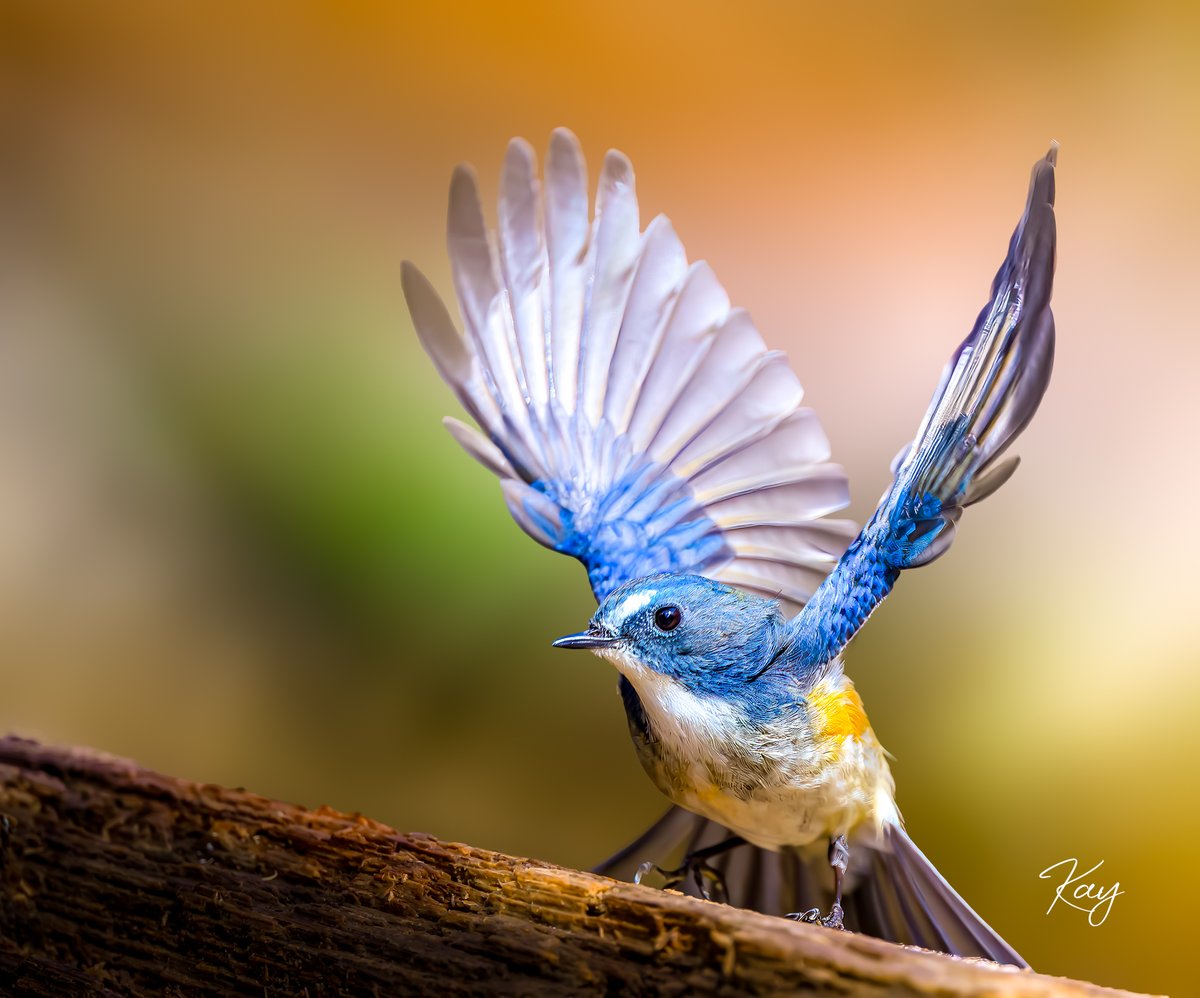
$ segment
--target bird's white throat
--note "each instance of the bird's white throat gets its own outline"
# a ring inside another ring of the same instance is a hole
[[[600,652],[611,660],[635,689],[654,735],[675,748],[683,758],[706,759],[727,746],[738,746],[743,742],[745,719],[738,707],[717,697],[693,693],[680,681],[649,668],[619,646]]]

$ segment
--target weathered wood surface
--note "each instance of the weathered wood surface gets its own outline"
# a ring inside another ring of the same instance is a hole
[[[861,995],[1114,996],[1122,992],[906,949],[861,936],[764,916],[417,834],[404,835],[371,820],[323,809],[312,811],[240,791],[171,779],[90,751],[52,748],[12,738],[0,740],[0,992],[6,995],[161,994],[331,995],[582,994],[775,994],[801,991]]]

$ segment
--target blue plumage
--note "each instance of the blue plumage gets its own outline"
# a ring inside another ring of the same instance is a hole
[[[774,912],[822,898],[831,902],[827,924],[848,925],[899,941],[1020,964],[1020,957],[959,898],[903,832],[887,761],[840,661],[841,652],[906,570],[928,564],[947,551],[964,508],[997,490],[1017,466],[1002,454],[1033,415],[1047,386],[1053,357],[1054,324],[1049,305],[1055,253],[1054,149],[1035,166],[1028,200],[984,310],[951,359],[913,440],[893,465],[894,479],[863,531],[830,515],[849,501],[845,478],[783,355],[769,351],[745,311],[734,308],[706,264],[690,264],[666,218],[640,231],[632,168],[618,152],[606,157],[590,222],[583,159],[573,135],[560,129],[552,137],[543,193],[529,145],[510,143],[502,177],[498,239],[489,237],[472,172],[460,167],[452,182],[447,234],[466,335],[461,337],[428,281],[406,263],[402,280],[417,332],[437,367],[479,427],[446,421],[456,440],[497,477],[512,517],[535,541],[582,561],[599,604],[587,630],[555,644],[599,651],[621,671],[620,692],[639,759],[664,795],[701,818],[683,819],[678,808],[602,869],[626,877],[638,851],[711,846],[730,829],[746,841],[744,875],[730,884],[733,901]],[[811,877],[814,858],[836,871],[833,892]]]
[[[579,559],[587,570],[594,593],[600,600],[626,581],[665,572],[702,571],[716,563],[729,561],[733,554],[716,523],[705,515],[680,480],[650,465],[628,473],[598,499],[581,502],[569,482],[535,481],[532,488],[548,498],[558,509],[557,523],[542,518],[538,523],[553,540],[555,550]]]
[[[830,662],[835,658],[891,590],[900,574],[900,570],[888,564],[884,540],[865,533],[853,543],[824,584],[819,588],[800,615],[795,620],[792,627],[798,652],[805,662],[815,664]]]

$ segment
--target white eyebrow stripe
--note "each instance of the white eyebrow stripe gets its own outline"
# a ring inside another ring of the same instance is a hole
[[[625,597],[617,606],[614,614],[615,622],[621,624],[634,614],[645,608],[656,596],[656,590],[642,590]]]

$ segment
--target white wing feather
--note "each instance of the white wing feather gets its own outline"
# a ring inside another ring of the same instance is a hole
[[[451,187],[447,238],[467,337],[460,337],[429,283],[409,264],[403,270],[403,284],[418,337],[483,433],[452,420],[446,424],[462,446],[501,479],[506,503],[521,528],[541,543],[584,560],[599,598],[623,581],[660,570],[693,571],[802,605],[854,535],[853,523],[821,518],[847,505],[847,486],[814,413],[801,407],[803,389],[781,354],[769,352],[746,311],[734,308],[710,267],[688,259],[668,220],[659,216],[641,233],[632,167],[622,154],[609,152],[599,178],[595,217],[589,225],[585,162],[575,136],[561,128],[551,136],[544,193],[538,182],[534,152],[522,139],[510,143],[501,178],[497,240],[489,237],[473,172],[457,169]]]

